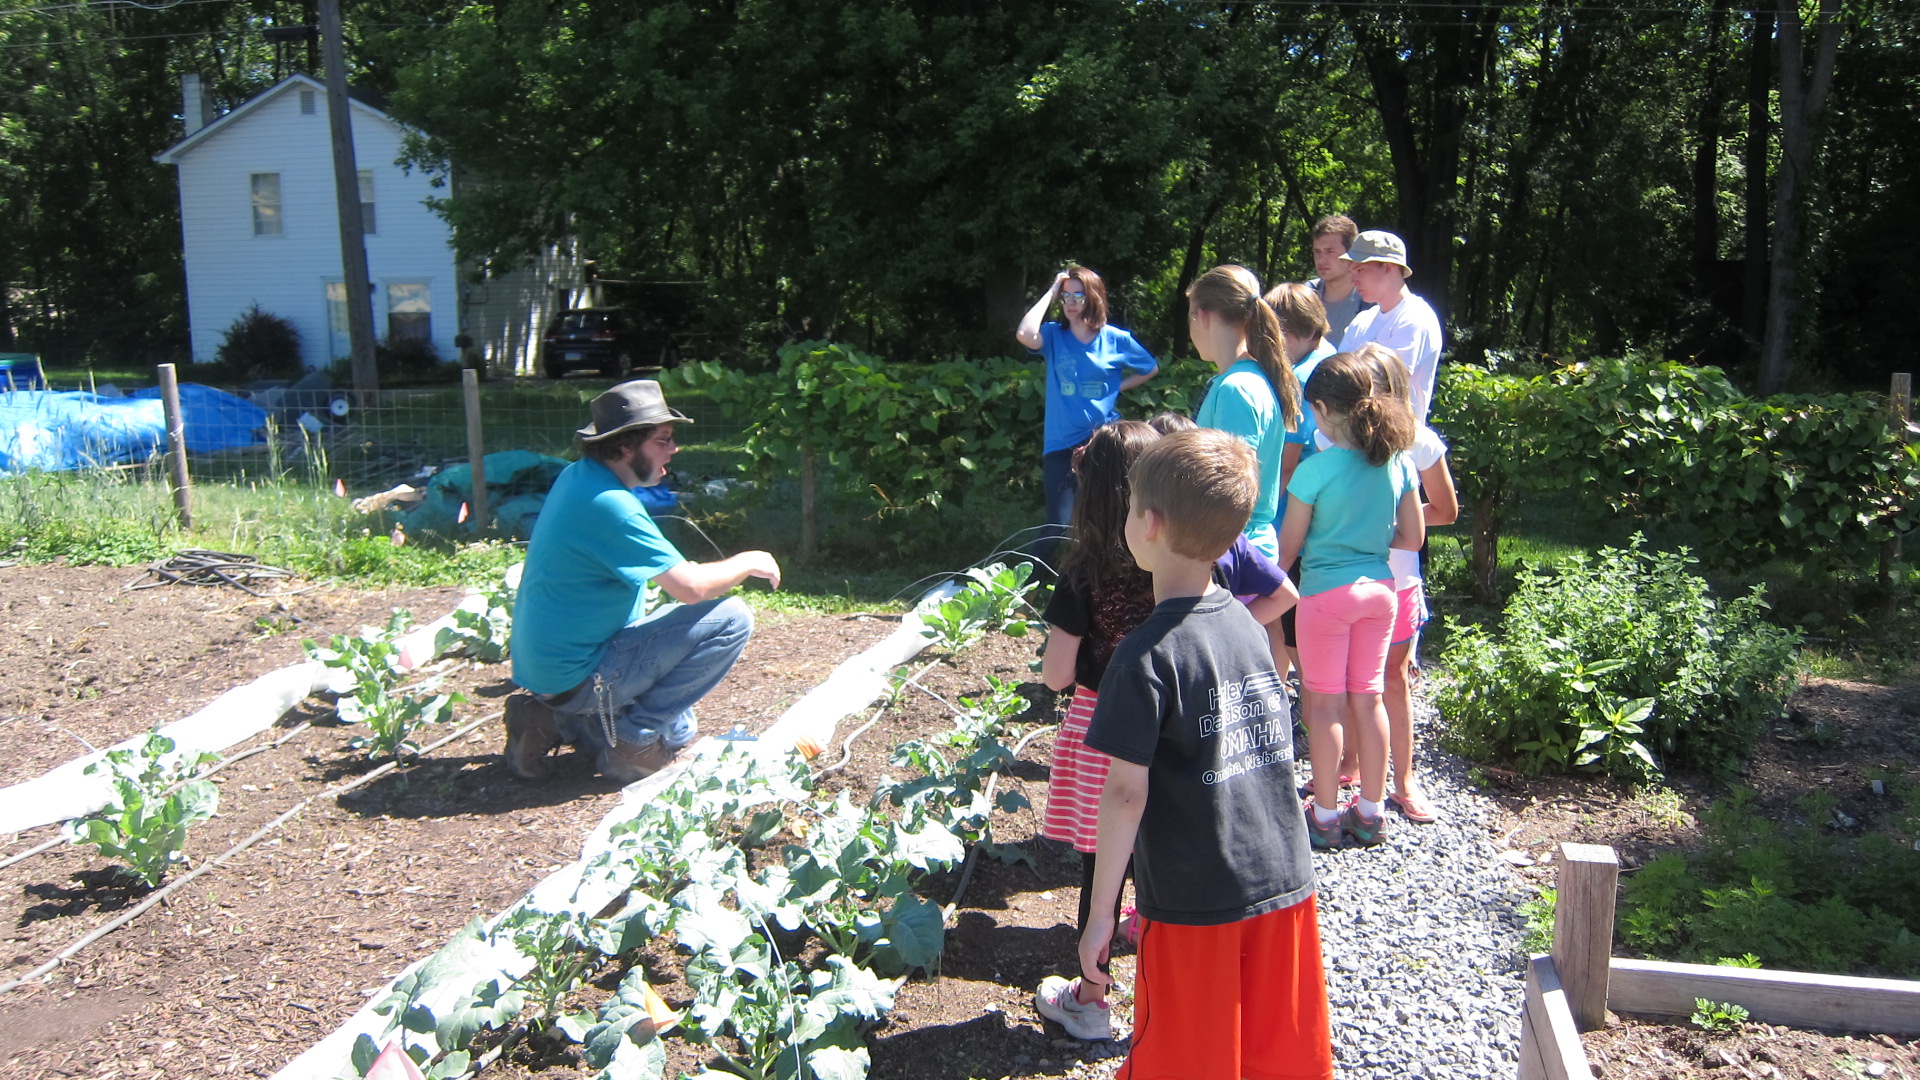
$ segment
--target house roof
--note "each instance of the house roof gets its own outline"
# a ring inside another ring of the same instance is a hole
[[[165,165],[178,164],[180,157],[243,117],[296,86],[325,94],[327,89],[324,82],[303,73],[296,73],[249,99],[242,104],[212,121],[163,152],[154,156],[156,162]],[[406,127],[384,110],[385,98],[372,91],[349,86],[348,93],[351,102],[374,117],[399,127]]]

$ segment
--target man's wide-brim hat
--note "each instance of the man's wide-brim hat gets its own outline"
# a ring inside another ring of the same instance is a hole
[[[1341,259],[1355,263],[1383,262],[1401,267],[1403,277],[1411,277],[1412,271],[1407,261],[1407,249],[1403,240],[1395,234],[1384,231],[1375,230],[1360,233]]]
[[[691,419],[668,406],[658,382],[651,380],[634,380],[617,385],[595,398],[590,405],[591,424],[576,431],[580,438],[590,440],[606,438],[637,427],[670,423],[693,423]]]

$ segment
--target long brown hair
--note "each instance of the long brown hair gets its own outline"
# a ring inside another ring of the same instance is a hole
[[[1079,281],[1085,296],[1083,316],[1090,327],[1097,332],[1107,324],[1108,308],[1106,289],[1100,276],[1090,269],[1076,264],[1066,267],[1064,272],[1072,279]],[[1070,322],[1063,305],[1058,321],[1061,326],[1070,329]]]
[[[1149,424],[1124,419],[1098,428],[1075,456],[1074,470],[1079,482],[1071,521],[1074,543],[1061,567],[1062,580],[1082,579],[1095,591],[1128,575],[1146,576],[1136,565],[1125,541],[1124,531],[1129,508],[1128,471],[1141,454],[1162,437]]]
[[[1278,320],[1274,312],[1260,296],[1258,278],[1243,267],[1224,264],[1209,271],[1189,286],[1188,296],[1192,304],[1219,317],[1245,333],[1250,354],[1271,385],[1279,404],[1285,429],[1291,432],[1297,430],[1301,417],[1301,391],[1285,349]]]
[[[1307,392],[1323,425],[1332,419],[1372,466],[1384,466],[1394,454],[1412,448],[1417,426],[1408,402],[1396,396],[1385,379],[1376,377],[1372,362],[1355,354],[1343,352],[1323,360],[1308,379]]]

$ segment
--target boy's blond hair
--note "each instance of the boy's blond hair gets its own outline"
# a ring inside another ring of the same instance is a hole
[[[1133,513],[1151,509],[1164,519],[1170,549],[1185,558],[1212,561],[1226,552],[1246,526],[1259,493],[1259,465],[1253,450],[1239,437],[1212,428],[1168,434],[1146,450],[1128,471]]]

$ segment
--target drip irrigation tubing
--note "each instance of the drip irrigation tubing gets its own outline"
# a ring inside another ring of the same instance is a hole
[[[851,733],[843,742],[843,754],[839,761],[814,773],[814,778],[825,776],[843,769],[850,761],[852,743],[860,736],[873,727],[891,704],[890,700],[881,704],[867,722]],[[903,682],[908,684],[940,661],[937,659],[930,662],[920,670]]]
[[[0,995],[45,976],[90,945],[122,927],[202,874],[219,867],[263,838],[319,800],[344,794],[397,768],[401,762],[396,758],[350,781],[337,784],[298,803],[219,856],[205,862],[151,893],[136,906],[89,932],[25,975],[0,984]],[[503,710],[477,718],[444,737],[422,748],[416,759],[502,716]]]

